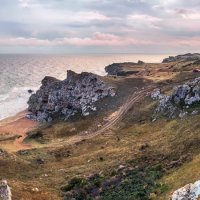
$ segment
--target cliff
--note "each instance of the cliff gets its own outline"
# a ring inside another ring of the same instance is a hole
[[[59,117],[66,120],[78,113],[83,114],[81,115],[85,116],[89,115],[91,111],[96,111],[95,103],[104,98],[109,96],[111,97],[115,95],[115,89],[109,85],[102,81],[100,77],[94,74],[85,72],[78,74],[72,71],[68,71],[66,80],[61,81],[52,77],[45,77],[42,81],[42,85],[38,91],[29,98],[28,105],[29,105],[28,109],[30,113],[27,117],[41,122],[48,122],[52,121],[55,117]]]

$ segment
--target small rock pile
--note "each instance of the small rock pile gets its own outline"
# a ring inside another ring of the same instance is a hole
[[[198,181],[193,184],[192,183],[188,184],[185,186],[179,189],[173,193],[171,200],[197,200],[200,195],[200,181]]]
[[[67,73],[67,78],[62,81],[52,77],[45,77],[42,81],[42,85],[38,91],[34,94],[32,94],[28,102],[30,114],[27,115],[28,118],[42,122],[50,122],[55,118],[59,116],[66,120],[77,113],[81,113],[84,117],[90,114],[90,111],[96,111],[95,103],[101,99],[108,96],[115,96],[115,89],[102,81],[100,77],[94,74],[85,72],[78,74],[74,72],[69,70]]]
[[[0,183],[0,200],[11,200],[12,199],[11,196],[12,198],[11,191],[11,190],[9,186],[8,185],[6,180],[2,180]]]
[[[158,101],[158,103],[157,107],[155,111],[155,114],[161,114],[170,118],[176,118],[174,117],[178,116],[181,118],[185,116],[188,112],[188,109],[192,107],[194,109],[198,107],[197,105],[200,103],[200,77],[199,77],[194,80],[185,84],[174,87],[171,95],[168,95],[162,94],[160,89],[155,89],[151,95],[153,99]],[[196,110],[192,110],[190,109],[191,114],[196,114],[199,112]]]

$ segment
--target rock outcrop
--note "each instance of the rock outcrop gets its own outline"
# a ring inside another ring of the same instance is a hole
[[[78,74],[72,71],[68,71],[66,80],[61,81],[52,77],[45,77],[42,81],[42,85],[38,91],[34,94],[32,94],[28,102],[30,114],[27,115],[28,118],[36,120],[42,122],[48,122],[52,121],[56,117],[60,117],[66,120],[77,113],[81,113],[84,117],[85,116],[89,115],[91,111],[96,111],[95,103],[101,99],[108,96],[115,96],[115,89],[102,81],[100,77],[94,74],[85,72]]]
[[[11,190],[9,186],[8,185],[7,181],[6,180],[2,180],[0,183],[0,200],[11,200],[12,196],[11,194]]]
[[[195,108],[200,102],[200,76],[193,81],[174,87],[172,91],[171,95],[165,95],[160,93],[162,92],[158,89],[154,90],[154,91],[151,95],[151,96],[155,101],[155,98],[158,102],[157,109],[156,107],[155,113],[164,115],[169,117],[170,118],[175,118],[177,115],[181,118],[185,116],[187,114],[187,110],[192,107]],[[192,114],[194,111],[193,109]],[[191,108],[190,111],[191,113]]]
[[[114,63],[105,67],[105,71],[109,74],[107,75],[116,76],[127,76],[133,74],[137,74],[139,71],[138,70],[130,69],[130,67],[140,65],[144,64],[143,63],[142,61],[139,61],[139,63]],[[126,69],[127,68],[129,69]]]
[[[192,183],[188,184],[185,186],[179,189],[173,193],[171,200],[197,200],[200,195],[200,181],[198,181],[193,184]]]
[[[189,53],[187,54],[175,56],[169,56],[169,57],[164,59],[163,62],[164,63],[176,62],[183,61],[195,61],[200,60],[200,54],[196,53],[193,54]]]

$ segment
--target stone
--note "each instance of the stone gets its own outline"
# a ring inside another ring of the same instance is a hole
[[[180,111],[179,118],[184,118],[187,114],[187,112],[182,111],[181,113]]]
[[[67,73],[67,78],[62,81],[52,77],[45,77],[42,81],[42,85],[39,90],[29,98],[28,105],[29,105],[28,109],[30,113],[26,116],[31,119],[46,123],[46,122],[50,122],[59,117],[64,120],[67,120],[71,117],[78,113],[83,116],[87,116],[96,111],[97,110],[96,103],[101,99],[108,97],[114,97],[116,93],[116,89],[104,82],[101,77],[91,73],[83,72],[80,75],[70,70]]]
[[[5,151],[1,149],[0,150],[0,156],[4,156],[5,155]]]
[[[0,183],[0,200],[11,200],[12,198],[11,190],[9,186],[8,185],[7,181],[6,180],[2,180]]]
[[[195,109],[195,106],[199,104],[200,102],[200,77],[199,77],[192,80],[194,81],[186,82],[185,84],[177,86],[174,87],[171,94],[170,95],[166,95],[162,94],[160,90],[156,89],[152,92],[151,97],[153,99],[158,101],[157,106],[155,110],[155,114],[159,114],[167,116],[170,118],[174,118],[177,116],[181,118],[182,118],[187,114],[187,110],[184,109],[190,109],[191,107]]]
[[[151,93],[151,98],[154,99],[159,99],[160,94],[161,96],[161,91],[158,87],[157,89],[153,89],[155,90]]]
[[[199,111],[195,110],[193,111],[192,111],[191,115],[197,115],[199,113],[197,112]]]
[[[193,184],[192,183],[188,184],[174,192],[172,196],[171,200],[197,200],[200,195],[200,181],[198,181]]]
[[[29,151],[27,150],[19,150],[17,153],[20,155],[28,155],[29,153]]]

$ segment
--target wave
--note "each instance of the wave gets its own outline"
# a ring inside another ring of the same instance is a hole
[[[34,90],[38,89],[37,88],[19,87],[20,88],[14,87],[9,93],[4,95],[0,95],[0,120],[4,119],[8,117],[13,116],[15,115],[21,111],[25,110],[27,107],[27,102],[31,94],[29,93],[28,92],[29,89]]]

